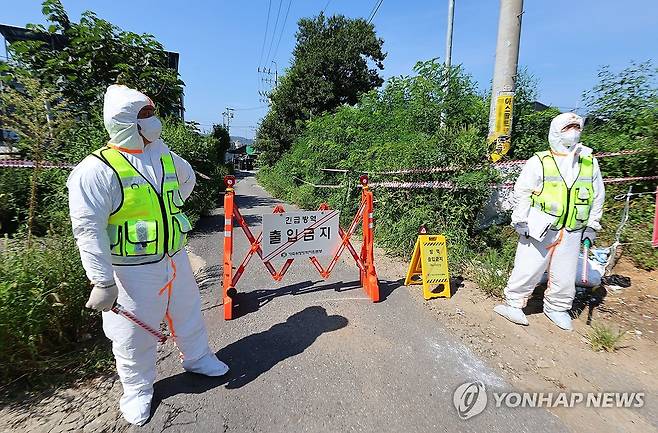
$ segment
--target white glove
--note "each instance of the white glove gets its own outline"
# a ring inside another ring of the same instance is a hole
[[[110,310],[116,301],[118,296],[118,288],[115,282],[111,282],[109,283],[96,283],[91,292],[88,300],[85,306],[88,308],[100,311],[106,312]]]

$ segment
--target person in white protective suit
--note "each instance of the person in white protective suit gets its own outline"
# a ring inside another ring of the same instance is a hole
[[[592,245],[599,229],[605,195],[603,183],[598,163],[590,148],[579,142],[584,122],[583,118],[573,113],[562,113],[552,120],[548,136],[550,151],[538,152],[527,161],[514,187],[516,206],[512,215],[512,225],[520,236],[515,257],[514,268],[504,291],[505,304],[496,306],[494,311],[513,322],[522,325],[528,325],[528,321],[522,309],[546,270],[549,278],[544,296],[544,313],[551,321],[564,330],[572,330],[570,311],[575,295],[575,283],[579,253],[586,238]]]
[[[143,425],[149,418],[155,377],[157,341],[152,335],[124,317],[109,311],[117,303],[155,330],[166,319],[171,335],[181,354],[182,367],[187,371],[209,376],[220,376],[228,372],[228,366],[221,362],[210,349],[200,309],[200,295],[184,245],[191,226],[180,208],[195,186],[195,174],[189,163],[170,150],[160,137],[162,125],[154,114],[154,104],[146,95],[125,86],[113,85],[107,89],[104,101],[104,123],[110,138],[108,144],[83,160],[68,177],[70,215],[74,234],[84,268],[93,288],[86,306],[102,312],[104,333],[111,341],[117,368],[124,392],[120,400],[120,408],[125,419],[132,424]]]

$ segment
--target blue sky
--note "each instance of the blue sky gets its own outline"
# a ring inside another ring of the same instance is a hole
[[[261,64],[274,68],[269,59],[274,59],[281,71],[289,63],[298,19],[316,14],[326,6],[326,14],[343,14],[350,17],[369,17],[376,0],[292,0],[287,19],[284,19],[290,0],[251,0],[247,1],[173,0],[150,1],[146,0],[62,0],[72,20],[78,21],[81,11],[89,9],[125,30],[155,35],[167,49],[181,53],[180,72],[185,84],[186,117],[207,126],[221,121],[221,114],[227,105],[236,108],[231,134],[253,137],[254,128],[266,111],[259,99],[258,90],[263,89],[258,70],[264,38],[265,48]],[[540,101],[567,109],[580,105],[581,93],[595,83],[597,70],[603,65],[610,65],[615,71],[624,68],[631,61],[655,60],[658,53],[658,0],[637,0],[622,2],[611,0],[525,0],[519,63],[539,79]],[[410,74],[416,61],[444,56],[447,8],[447,0],[384,0],[373,21],[388,55],[385,61],[384,77]],[[453,64],[461,64],[485,90],[492,78],[499,0],[456,0]],[[44,22],[39,0],[2,0],[2,23],[14,25]],[[267,10],[271,1],[269,27],[266,35]],[[275,34],[274,27],[280,3],[281,7]]]

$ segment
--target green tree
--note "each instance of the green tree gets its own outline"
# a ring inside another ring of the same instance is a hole
[[[36,79],[26,74],[14,75],[13,80],[0,91],[0,106],[4,107],[0,115],[0,122],[4,127],[16,133],[20,138],[16,145],[26,157],[33,160],[35,164],[30,181],[30,189],[28,205],[27,234],[27,246],[31,246],[31,241],[37,204],[37,190],[41,169],[41,162],[56,149],[61,146],[65,132],[72,126],[72,117],[67,109],[67,103],[61,94]],[[13,194],[14,190],[7,193]]]
[[[33,41],[15,41],[9,48],[18,67],[26,69],[46,83],[58,89],[74,108],[86,114],[90,107],[102,107],[103,94],[108,85],[116,83],[124,84],[146,93],[153,99],[161,113],[174,114],[179,111],[183,84],[176,70],[169,68],[169,59],[161,44],[151,35],[123,31],[118,27],[98,17],[91,11],[84,12],[79,23],[75,23],[70,20],[60,0],[44,0],[42,11],[48,22],[48,26],[28,24],[28,28],[41,35],[43,40]]]
[[[344,104],[356,104],[360,95],[383,84],[383,80],[378,73],[382,68],[385,55],[382,51],[383,40],[376,36],[373,25],[362,19],[350,19],[340,15],[327,18],[322,13],[313,19],[301,19],[298,24],[297,41],[293,54],[292,64],[270,96],[272,107],[264,119],[257,133],[256,145],[261,152],[261,162],[267,165],[274,164],[289,147],[304,128],[307,120],[331,111]]]
[[[634,63],[618,73],[613,73],[607,65],[601,68],[598,73],[599,82],[590,90],[583,94],[589,113],[595,124],[604,124],[606,129],[618,131],[633,136],[649,136],[658,121],[658,70],[651,61],[641,63]]]

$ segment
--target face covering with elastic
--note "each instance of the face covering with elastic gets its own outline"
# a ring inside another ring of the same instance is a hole
[[[147,118],[142,119],[138,119],[137,123],[139,127],[139,132],[144,138],[150,142],[157,140],[160,136],[162,129],[162,125],[160,120],[156,116],[152,116]]]
[[[577,130],[573,129],[568,130],[560,133],[560,144],[561,144],[568,149],[572,147],[580,141],[581,132]]]

